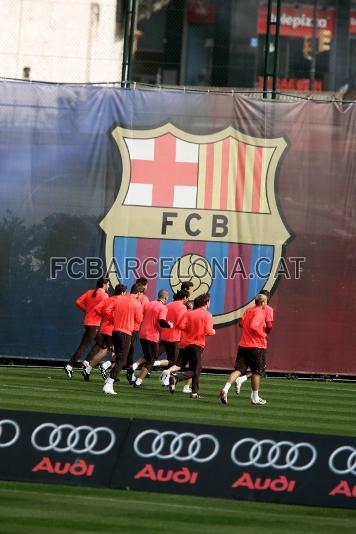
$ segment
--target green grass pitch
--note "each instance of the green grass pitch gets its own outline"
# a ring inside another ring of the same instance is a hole
[[[238,398],[231,388],[227,407],[221,404],[218,393],[225,381],[226,375],[203,375],[201,381],[201,394],[205,397],[199,401],[193,401],[183,394],[179,385],[175,394],[171,395],[160,386],[158,380],[159,373],[154,373],[141,391],[128,386],[123,374],[120,383],[115,385],[118,395],[114,397],[104,395],[101,391],[103,381],[96,370],[88,384],[83,381],[78,369],[71,380],[67,379],[62,369],[0,366],[0,407],[6,409],[126,417],[148,418],[232,426],[356,436],[355,414],[356,410],[356,383],[345,383],[330,381],[308,381],[295,379],[265,378],[260,393],[269,401],[267,406],[251,406],[249,399],[249,385],[245,383]],[[0,482],[0,533],[54,533],[123,533],[143,530],[147,533],[165,532],[178,533],[269,533],[331,533],[356,531],[356,510],[270,504],[154,493],[9,482]]]

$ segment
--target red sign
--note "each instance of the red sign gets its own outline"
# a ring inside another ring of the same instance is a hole
[[[187,9],[187,21],[192,24],[214,24],[215,20],[216,9],[215,0],[188,0]]]
[[[277,90],[287,90],[308,91],[312,91],[310,79],[281,78],[277,78]],[[323,91],[323,84],[321,80],[315,80],[314,83],[313,91]],[[263,83],[264,81],[261,75],[258,80],[259,89],[263,89]],[[272,90],[272,81],[269,77],[267,90]]]
[[[313,18],[314,8],[310,5],[299,5],[299,7],[287,6],[281,7],[280,26],[280,35],[294,37],[313,37],[314,22]],[[333,8],[327,9],[318,9],[316,22],[317,36],[321,30],[330,30],[333,36],[334,31],[336,14]],[[267,4],[263,4],[259,6],[258,21],[258,34],[262,35],[266,34],[267,24]],[[276,22],[276,7],[272,7],[272,21]],[[356,19],[354,19],[354,31],[356,34]],[[275,26],[272,26],[272,34],[275,34]]]
[[[352,10],[350,14],[349,32],[351,34],[356,34],[356,10]]]

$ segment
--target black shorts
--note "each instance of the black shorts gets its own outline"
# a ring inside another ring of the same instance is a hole
[[[159,344],[156,342],[151,341],[140,337],[140,341],[145,360],[144,367],[149,371],[152,369],[154,361],[158,359],[159,348]]]
[[[185,348],[179,348],[179,352],[177,360],[175,365],[177,365],[182,371],[185,369],[189,362],[189,351],[187,351],[187,347],[183,347]]]
[[[98,345],[103,349],[111,350],[112,348],[112,337],[106,334],[98,333],[95,339],[97,345]]]
[[[265,357],[266,349],[261,348],[245,347],[239,346],[235,363],[235,370],[239,370],[242,375],[246,374],[248,367],[252,373],[257,374],[262,374],[265,370],[266,365],[266,361]]]
[[[178,343],[178,342],[162,341],[161,342],[165,350],[166,355],[169,363],[169,367],[175,365],[178,359],[179,350]]]

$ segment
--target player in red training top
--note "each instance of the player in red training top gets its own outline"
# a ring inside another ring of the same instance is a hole
[[[144,361],[143,357],[134,363],[133,360],[134,353],[136,340],[138,339],[139,335],[140,324],[135,324],[134,330],[132,335],[130,348],[126,366],[127,367],[126,376],[129,384],[131,385],[137,380],[134,374],[134,370],[138,368]],[[138,299],[141,304],[143,310],[145,305],[149,303],[149,299],[145,294],[148,286],[148,282],[146,278],[140,276],[136,281],[140,289],[140,293]]]
[[[92,348],[86,361],[83,362],[82,374],[85,381],[89,381],[92,369],[96,367],[107,354],[107,353],[112,351],[112,335],[113,325],[111,321],[111,315],[116,299],[120,297],[126,293],[127,286],[118,283],[115,287],[113,296],[100,302],[95,308],[95,310],[102,319],[99,331],[95,339],[95,344]],[[111,368],[111,362],[109,361],[99,367],[102,375],[103,379],[107,379],[106,372],[107,369]]]
[[[115,301],[114,306],[109,318],[113,324],[113,329],[112,338],[115,356],[115,362],[110,373],[110,378],[106,379],[103,389],[104,393],[114,395],[118,394],[113,390],[113,384],[119,375],[123,367],[126,363],[131,342],[131,338],[135,323],[141,324],[142,320],[142,309],[138,299],[140,292],[138,284],[134,284],[131,289],[130,295],[126,295],[119,298]]]
[[[186,282],[182,282],[181,286],[181,290],[185,290],[188,291],[189,295],[189,297],[186,303],[187,310],[188,309],[193,309],[193,300],[191,300],[191,293],[192,295],[194,285],[193,282],[189,281],[184,281]]]
[[[267,402],[259,396],[259,391],[262,374],[264,370],[265,360],[264,354],[267,344],[266,322],[264,309],[267,304],[267,299],[266,295],[258,294],[255,299],[255,306],[248,308],[243,315],[242,334],[239,345],[235,365],[235,370],[230,375],[224,387],[220,392],[220,399],[223,404],[228,404],[228,391],[238,376],[245,374],[249,367],[252,373],[251,382],[252,391],[251,396],[251,402],[255,405],[263,405]]]
[[[169,380],[170,372],[179,370],[176,364],[177,364],[179,353],[179,344],[182,334],[182,330],[177,326],[182,323],[182,322],[187,311],[187,304],[190,296],[189,291],[185,289],[182,289],[173,295],[173,302],[167,304],[168,313],[167,314],[166,320],[172,323],[174,326],[170,329],[163,329],[161,332],[161,344],[166,354],[167,358],[166,360],[161,360],[161,366],[168,366],[168,369],[164,371],[161,376],[161,382],[163,386],[169,386]]]
[[[267,290],[263,290],[259,293],[267,297],[267,304],[264,309],[265,314],[266,328],[266,333],[269,334],[273,327],[274,316],[274,312],[273,308],[269,305],[270,297],[270,292]],[[238,377],[235,382],[235,390],[237,395],[239,395],[242,386],[245,381],[253,375],[249,372],[245,374]],[[242,328],[243,324],[243,319],[241,318],[238,325]],[[266,360],[267,350],[265,350],[264,354],[265,360]],[[264,369],[266,366],[266,361],[264,363]]]
[[[194,301],[194,306],[192,310],[185,314],[182,323],[178,326],[184,331],[185,345],[184,351],[185,357],[179,364],[182,370],[181,372],[171,374],[169,381],[169,390],[174,393],[177,381],[192,378],[192,388],[191,399],[199,399],[199,379],[202,367],[202,354],[205,347],[206,336],[210,336],[215,334],[212,316],[208,311],[210,300],[210,295],[206,293],[197,297]],[[189,370],[184,369],[188,363]]]
[[[135,388],[141,387],[144,379],[151,370],[154,363],[157,360],[159,352],[159,341],[161,328],[171,328],[172,324],[167,322],[166,318],[168,310],[166,305],[169,295],[166,290],[159,290],[157,300],[150,302],[144,306],[143,315],[143,321],[140,330],[140,340],[145,360],[139,376],[133,384]]]
[[[75,303],[85,314],[83,323],[85,331],[78,347],[67,364],[64,366],[64,370],[68,377],[71,378],[73,371],[73,366],[77,363],[81,356],[89,347],[94,340],[100,325],[101,319],[95,311],[95,307],[103,300],[108,298],[107,292],[109,288],[110,282],[108,278],[100,278],[97,282],[95,290],[89,290],[80,296]]]

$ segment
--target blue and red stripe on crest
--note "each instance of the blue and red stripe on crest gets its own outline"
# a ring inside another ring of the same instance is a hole
[[[171,295],[172,291],[169,274],[175,262],[181,257],[192,253],[205,257],[213,267],[214,280],[210,289],[211,299],[210,311],[214,316],[229,313],[246,305],[265,286],[273,263],[274,247],[269,245],[254,245],[234,243],[153,239],[116,236],[114,240],[114,255],[118,270],[118,277],[130,288],[135,281],[135,276],[146,276],[149,280],[148,288],[146,294],[150,300],[156,299],[158,289],[166,289]],[[133,267],[136,260],[139,265],[135,273]],[[257,260],[264,258],[263,262],[259,265]],[[242,274],[244,270],[248,277]],[[131,270],[126,268],[131,265]]]

